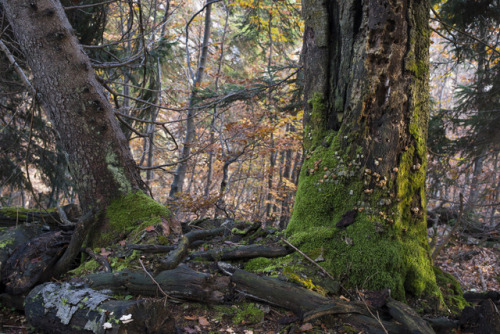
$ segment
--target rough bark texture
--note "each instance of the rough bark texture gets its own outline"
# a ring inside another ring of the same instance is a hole
[[[343,1],[305,0],[303,10],[306,24],[303,51],[305,74],[305,134],[304,143],[306,158],[302,170],[293,215],[287,231],[304,250],[315,258],[322,248],[327,249],[325,267],[337,275],[344,275],[347,285],[377,289],[389,287],[397,298],[404,298],[407,293],[419,296],[424,293],[440,298],[428,253],[425,219],[426,205],[425,194],[426,138],[428,111],[428,48],[429,42],[428,3],[424,1],[347,0]],[[354,210],[358,213],[351,224],[337,224],[346,213]]]
[[[59,1],[51,0],[25,1],[1,0],[6,15],[33,74],[33,84],[37,92],[37,97],[42,103],[60,137],[60,141],[67,155],[71,171],[83,210],[108,204],[112,199],[135,189],[142,189],[143,185],[124,136],[120,129],[111,106],[97,80],[88,58],[81,47]]]

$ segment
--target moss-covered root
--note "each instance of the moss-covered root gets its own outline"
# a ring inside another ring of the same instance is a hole
[[[109,245],[128,235],[132,237],[136,236],[142,232],[145,227],[161,224],[162,220],[170,217],[170,212],[168,208],[160,204],[142,192],[132,192],[128,194],[112,201],[106,210],[105,217],[105,223],[98,229],[89,235],[88,244],[93,247],[104,247]]]

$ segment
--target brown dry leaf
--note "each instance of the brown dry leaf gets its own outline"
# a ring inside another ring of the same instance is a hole
[[[344,296],[342,294],[339,298],[345,301],[350,302],[350,300]]]
[[[208,326],[210,324],[208,320],[204,317],[199,317],[198,320],[199,324],[203,326]]]
[[[152,225],[148,226],[145,228],[145,231],[150,232],[155,230],[155,227]]]
[[[310,323],[306,323],[304,324],[299,328],[299,332],[303,332],[310,331],[313,329],[313,325]]]
[[[199,317],[192,315],[194,316],[184,316],[184,319],[189,320],[197,320],[198,318]]]
[[[105,249],[106,248],[101,248],[101,250],[100,255],[106,258],[111,254],[112,254],[112,252]]]
[[[119,245],[123,247],[126,246],[126,240],[121,240],[120,242],[119,240]]]

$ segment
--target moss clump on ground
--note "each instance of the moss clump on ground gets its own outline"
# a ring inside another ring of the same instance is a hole
[[[153,226],[161,224],[162,220],[170,217],[170,212],[167,207],[160,204],[142,192],[133,192],[114,200],[107,208],[105,216],[106,222],[101,231],[97,231],[89,238],[92,247],[103,247],[108,246],[122,238],[129,235],[129,239],[132,243],[134,238],[138,238],[147,226]]]
[[[92,259],[83,263],[78,267],[74,269],[69,271],[68,274],[71,276],[79,277],[82,276],[96,272],[100,266],[100,264],[96,261]]]
[[[253,303],[243,303],[236,308],[236,312],[233,318],[233,323],[237,325],[240,324],[249,324],[261,322],[264,318],[265,313]]]

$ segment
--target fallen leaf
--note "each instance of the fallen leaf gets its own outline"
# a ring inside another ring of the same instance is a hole
[[[119,240],[119,245],[123,247],[126,245],[126,240],[121,240],[120,242]]]
[[[106,248],[101,248],[101,250],[100,255],[106,258],[111,254],[112,254],[112,252],[105,249]]]
[[[299,332],[304,332],[309,331],[313,329],[313,325],[310,323],[306,323],[304,324],[299,328]]]
[[[199,317],[198,320],[199,324],[203,326],[208,326],[210,324],[208,320],[204,317]]]
[[[152,225],[148,226],[144,229],[144,230],[148,232],[154,231],[155,229],[156,228]]]
[[[194,316],[184,316],[184,319],[189,320],[197,320],[198,318],[199,317],[192,315]]]

